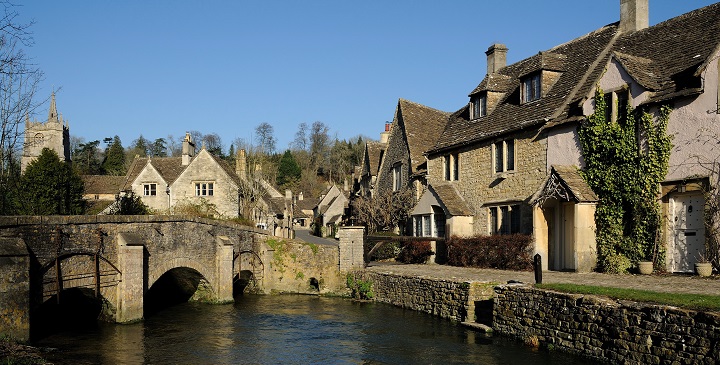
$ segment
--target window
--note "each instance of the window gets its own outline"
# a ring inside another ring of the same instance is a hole
[[[214,184],[215,183],[209,182],[202,182],[198,183],[195,183],[195,188],[196,196],[213,196]]]
[[[475,119],[486,116],[487,112],[487,97],[483,95],[484,96],[478,96],[474,97],[471,101],[472,107],[472,119]]]
[[[508,140],[500,141],[493,144],[492,152],[494,156],[493,161],[493,168],[495,173],[498,173],[510,171],[515,171],[515,148],[513,138]]]
[[[393,183],[393,191],[397,191],[401,189],[402,187],[402,175],[401,177],[402,169],[402,164],[395,164],[392,169]]]
[[[629,93],[628,89],[623,89],[612,92],[605,93],[604,98],[606,105],[605,116],[605,120],[609,122],[617,122],[618,120],[622,120],[626,117],[629,100]]]
[[[156,184],[152,183],[154,184],[143,184],[143,195],[146,196],[156,196],[157,194],[156,188]]]
[[[522,80],[521,97],[521,101],[524,103],[529,102],[540,99],[541,95],[541,73],[537,73]]]
[[[499,206],[489,207],[489,234],[509,234],[520,233],[520,221],[521,217],[520,212],[520,205],[515,205]]]
[[[455,181],[459,180],[459,154],[451,154],[444,156],[444,176],[446,181]]]

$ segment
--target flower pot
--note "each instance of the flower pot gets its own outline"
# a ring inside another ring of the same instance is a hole
[[[638,262],[638,269],[640,274],[647,275],[652,274],[653,270],[653,262],[649,261],[640,261],[642,262]]]
[[[695,270],[698,275],[702,277],[706,277],[711,275],[712,273],[712,264],[710,263],[704,262],[706,263],[695,263]]]

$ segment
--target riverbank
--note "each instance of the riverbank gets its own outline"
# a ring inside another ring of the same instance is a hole
[[[33,364],[38,364],[53,365],[45,360],[41,349],[31,346],[20,344],[13,340],[8,338],[0,339],[0,363],[3,364],[28,365]]]
[[[399,265],[375,264],[356,274],[362,280],[372,282],[374,300],[424,312],[458,321],[483,322],[493,327],[494,332],[517,338],[531,345],[567,352],[605,362],[637,364],[657,364],[679,360],[685,363],[699,363],[714,364],[720,360],[720,313],[687,310],[670,306],[609,299],[591,295],[561,293],[532,287],[534,273],[454,267],[435,265]],[[612,275],[596,273],[580,274],[576,273],[544,272],[543,283],[564,283],[647,290],[665,293],[714,294],[720,293],[720,281],[717,277],[707,278],[685,275]]]

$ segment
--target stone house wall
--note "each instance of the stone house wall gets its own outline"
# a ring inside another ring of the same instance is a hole
[[[226,217],[238,217],[238,188],[236,184],[204,148],[191,162],[178,178],[173,183],[171,187],[171,198],[174,206],[181,204],[185,201],[195,204],[200,203],[203,199],[207,202],[214,205],[221,216]],[[195,182],[212,182],[214,187],[212,196],[196,196],[195,187]]]
[[[403,121],[401,119],[395,121],[392,127],[392,131],[388,141],[387,147],[378,172],[375,188],[375,192],[379,194],[385,194],[393,191],[393,167],[397,164],[402,164],[401,173],[401,186],[408,186],[408,182],[412,167],[410,164],[410,159],[406,136],[404,130],[406,129],[402,125]]]
[[[455,185],[461,195],[475,212],[473,230],[475,234],[489,234],[488,206],[506,203],[521,203],[521,232],[528,234],[532,232],[532,215],[531,210],[527,203],[528,198],[537,191],[547,175],[546,155],[547,151],[547,139],[542,135],[536,138],[537,128],[529,131],[509,135],[505,138],[500,138],[486,142],[458,151],[459,159],[459,179],[455,181],[444,181],[443,170],[443,155],[437,155],[429,156],[428,167],[429,184],[438,183],[449,183]],[[515,138],[515,171],[502,174],[495,173],[493,169],[493,158],[492,147],[495,142],[505,140],[510,138]]]
[[[135,179],[131,187],[134,194],[142,199],[142,202],[155,212],[167,212],[170,202],[166,191],[167,183],[152,165],[146,165],[145,167]],[[156,195],[144,195],[144,184],[156,184]]]

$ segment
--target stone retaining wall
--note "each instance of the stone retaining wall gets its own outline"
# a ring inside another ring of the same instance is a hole
[[[495,287],[494,318],[493,329],[500,333],[568,352],[612,363],[633,364],[717,364],[720,360],[720,314],[679,309],[674,307],[628,302],[618,302],[591,296],[561,293],[521,286],[508,285]]]
[[[475,320],[476,310],[480,310],[478,304],[492,297],[492,284],[473,282],[462,282],[416,277],[408,277],[390,274],[357,271],[353,273],[355,280],[369,281],[372,285],[373,297],[375,301],[392,304],[400,307],[419,311],[445,318],[458,321]]]

